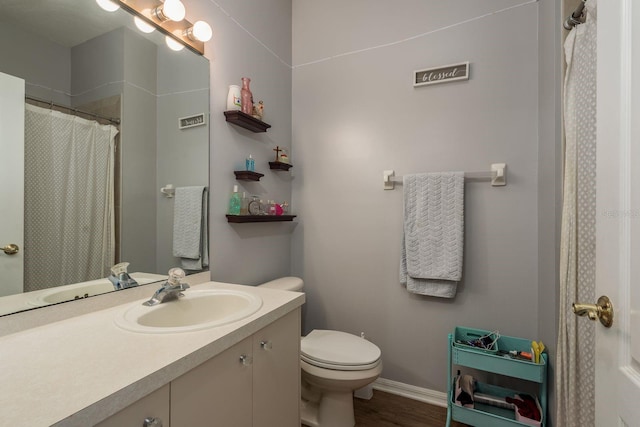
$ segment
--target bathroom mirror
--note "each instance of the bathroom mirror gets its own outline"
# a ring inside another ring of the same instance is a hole
[[[100,128],[108,128],[111,122],[81,113],[88,112],[104,117],[120,119],[113,143],[113,168],[106,188],[112,187],[113,202],[108,204],[93,186],[94,174],[89,172],[90,185],[72,199],[68,175],[78,174],[77,169],[88,169],[94,160],[81,161],[71,155],[81,143],[71,142],[71,150],[47,145],[55,137],[41,132],[44,125],[31,132],[32,121],[25,119],[26,134],[36,133],[35,146],[25,135],[25,158],[35,151],[43,158],[60,156],[66,158],[67,164],[51,166],[55,173],[65,175],[60,195],[53,190],[39,193],[32,188],[41,178],[31,176],[47,168],[25,159],[25,185],[21,190],[25,193],[24,235],[26,240],[18,258],[25,264],[23,284],[7,277],[12,255],[0,254],[0,316],[37,307],[113,291],[115,286],[106,278],[112,264],[101,257],[101,273],[86,275],[83,268],[95,261],[86,259],[100,249],[85,245],[82,240],[95,241],[103,234],[113,233],[113,263],[129,262],[128,270],[141,285],[162,280],[170,268],[181,266],[181,259],[173,256],[174,202],[171,191],[161,192],[161,188],[204,187],[201,198],[207,203],[209,143],[209,64],[207,59],[185,48],[180,51],[170,50],[159,32],[145,34],[137,29],[130,14],[121,9],[114,12],[103,11],[94,0],[0,0],[0,73],[24,79],[28,105],[35,105],[34,111],[46,116],[56,109],[63,119],[79,116],[92,126],[93,119],[101,122]],[[114,221],[77,221],[70,212],[91,209],[113,211]],[[48,198],[76,207],[65,211],[63,224],[56,222]],[[0,248],[12,242],[4,241],[1,230],[19,227],[3,218],[0,222]],[[74,268],[59,268],[63,256],[71,259]],[[186,273],[196,273],[207,268],[193,265]],[[41,146],[50,148],[41,156]],[[5,175],[3,185],[11,185]]]

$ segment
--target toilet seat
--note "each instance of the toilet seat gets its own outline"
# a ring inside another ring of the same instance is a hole
[[[380,364],[381,351],[376,345],[360,337],[344,332],[328,330],[314,330],[301,340],[301,359],[306,362],[317,367],[335,370],[348,371],[355,371],[372,369]]]

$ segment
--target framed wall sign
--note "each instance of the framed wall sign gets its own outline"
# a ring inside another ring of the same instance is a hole
[[[461,80],[469,80],[469,62],[464,62],[462,63],[438,67],[415,71],[414,72],[413,86],[416,87],[454,81]]]
[[[179,129],[184,129],[204,125],[206,124],[204,112],[199,114],[183,118],[179,118]]]

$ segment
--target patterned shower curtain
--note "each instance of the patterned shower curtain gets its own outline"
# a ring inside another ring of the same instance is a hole
[[[70,283],[75,283],[107,276],[115,258],[114,207],[114,179],[115,137],[118,132],[117,128],[63,113],[26,104],[25,117],[25,229],[24,250],[25,258],[24,291],[39,290]]]
[[[586,4],[586,21],[572,29],[565,42],[565,51],[567,66],[565,78],[564,109],[565,144],[562,225],[561,236],[559,329],[555,372],[557,401],[556,425],[566,427],[577,426],[586,427],[595,425],[595,322],[583,321],[571,312],[572,302],[591,302],[596,300],[595,293],[596,143],[596,0],[588,0]]]

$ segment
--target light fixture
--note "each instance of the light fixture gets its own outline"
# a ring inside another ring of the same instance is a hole
[[[96,3],[104,10],[109,12],[113,12],[119,9],[120,7],[119,5],[110,0],[96,0]]]
[[[165,0],[163,5],[156,7],[153,12],[153,16],[157,18],[161,22],[165,21],[170,20],[178,22],[182,21],[185,17],[186,11],[184,4],[179,0]]]
[[[196,21],[194,25],[185,18],[186,13],[184,4],[179,0],[95,0],[99,2],[108,2],[117,5],[133,15],[136,26],[143,32],[147,32],[153,28],[168,37],[165,41],[169,47],[175,50],[185,47],[200,55],[204,55],[204,42],[210,40],[212,36],[212,29],[205,21]]]
[[[172,50],[175,51],[179,51],[183,49],[184,45],[180,43],[171,37],[169,36],[165,36],[165,42],[168,47]]]
[[[206,22],[202,21],[196,21],[193,26],[185,30],[184,34],[192,40],[197,40],[203,42],[208,42],[212,37],[212,30],[210,26]]]
[[[150,33],[154,31],[155,31],[155,27],[137,16],[134,17],[134,22],[137,28],[144,33]]]

